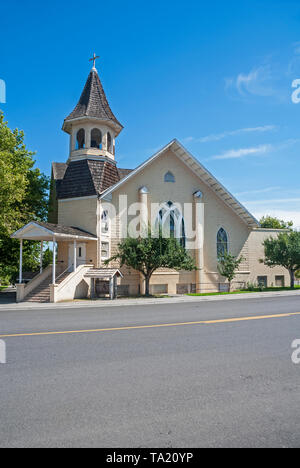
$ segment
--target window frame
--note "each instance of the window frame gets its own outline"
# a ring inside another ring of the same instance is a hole
[[[227,230],[222,226],[218,229],[216,237],[217,258],[217,259],[222,258],[223,255],[224,257],[224,253],[227,254],[229,253],[229,238]],[[224,239],[220,241],[219,242],[219,238],[220,232],[223,236],[225,234],[226,238],[225,242]],[[221,251],[222,245],[223,246],[222,253]]]
[[[167,183],[175,183],[176,181],[176,179],[174,175],[171,171],[169,171],[165,173],[164,178],[164,182]]]
[[[110,258],[110,242],[107,240],[101,240],[101,260],[106,260]],[[103,244],[107,244],[108,248],[107,246],[107,256],[104,257],[103,254]]]

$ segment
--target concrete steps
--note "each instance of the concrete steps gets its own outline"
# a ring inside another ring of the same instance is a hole
[[[53,278],[49,277],[42,282],[32,291],[26,296],[23,302],[28,302],[49,303],[50,301],[50,286],[52,279]],[[67,272],[65,272],[59,279],[56,284],[59,284],[71,273]]]

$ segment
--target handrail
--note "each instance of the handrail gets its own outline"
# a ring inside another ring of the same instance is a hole
[[[55,282],[55,284],[57,280],[61,277],[75,265],[73,264],[70,265],[61,273],[56,277]]]

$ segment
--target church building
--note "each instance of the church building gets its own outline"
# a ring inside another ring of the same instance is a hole
[[[280,267],[271,269],[260,262],[264,255],[263,242],[265,238],[276,235],[281,231],[261,228],[258,222],[247,210],[176,138],[133,170],[119,167],[117,163],[117,139],[123,127],[110,108],[94,63],[78,103],[72,112],[65,118],[62,129],[69,137],[69,153],[65,163],[53,163],[52,168],[48,223],[32,221],[11,236],[20,240],[20,275],[17,287],[17,301],[56,302],[81,298],[132,296],[143,293],[145,285],[141,273],[126,267],[122,267],[116,262],[106,265],[105,261],[114,255],[120,242],[128,235],[141,235],[142,227],[166,226],[169,234],[176,237],[195,259],[197,271],[156,270],[151,278],[150,294],[184,294],[194,292],[226,291],[228,284],[218,271],[218,257],[225,251],[243,258],[233,284],[234,288],[246,287],[248,283],[261,283],[267,286],[282,286],[290,284],[288,272]],[[53,264],[42,270],[28,283],[24,283],[22,273],[22,247],[24,239],[40,241],[42,254],[44,242],[53,242]]]

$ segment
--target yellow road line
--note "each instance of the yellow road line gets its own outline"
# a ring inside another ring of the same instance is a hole
[[[117,331],[139,329],[155,328],[168,327],[180,326],[193,325],[206,325],[222,323],[229,323],[246,321],[267,319],[288,317],[300,315],[300,311],[295,313],[277,314],[272,315],[256,316],[252,316],[232,318],[224,319],[210,320],[190,322],[169,323],[165,324],[142,325],[136,326],[129,326],[110,328],[83,330],[63,331],[41,332],[26,333],[12,334],[0,335],[0,338],[19,337],[53,335],[75,334],[86,333],[91,333],[111,331]]]

